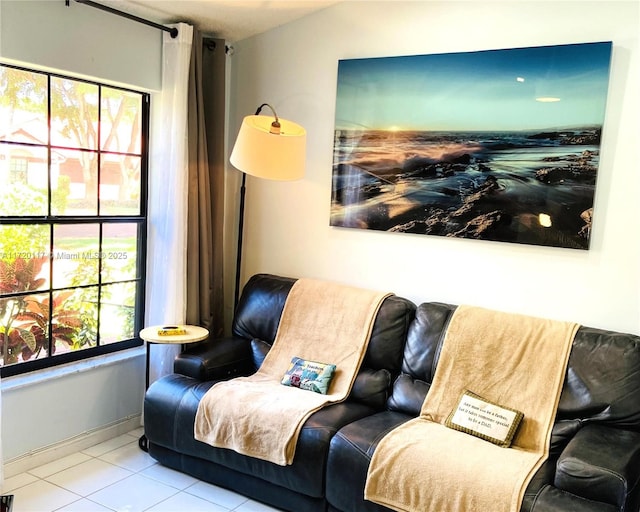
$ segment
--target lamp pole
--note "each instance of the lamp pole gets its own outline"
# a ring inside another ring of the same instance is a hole
[[[240,190],[240,203],[239,210],[238,233],[236,264],[235,289],[234,312],[237,307],[240,293],[240,281],[241,267],[242,251],[243,237],[244,215],[246,184],[246,173],[242,172],[242,178]]]

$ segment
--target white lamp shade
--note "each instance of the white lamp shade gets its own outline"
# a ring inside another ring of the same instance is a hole
[[[303,178],[305,165],[306,132],[304,128],[297,124],[283,119],[278,119],[281,126],[280,134],[270,133],[271,125],[275,118],[268,116],[252,115],[244,118],[230,157],[231,164],[239,170],[250,175],[266,179],[287,181]]]

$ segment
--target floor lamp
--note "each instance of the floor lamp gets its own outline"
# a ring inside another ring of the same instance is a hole
[[[279,118],[271,105],[265,103],[260,105],[253,116],[246,116],[243,121],[230,157],[230,163],[243,173],[240,191],[240,206],[239,213],[234,310],[237,306],[239,299],[245,200],[246,174],[265,179],[285,181],[299,179],[304,175],[305,159],[306,133],[305,129],[296,123]],[[259,116],[264,106],[272,110],[273,116]]]

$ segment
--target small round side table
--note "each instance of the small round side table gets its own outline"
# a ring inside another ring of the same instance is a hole
[[[206,339],[210,332],[205,328],[199,326],[187,325],[178,326],[186,330],[186,334],[180,335],[159,335],[158,330],[164,326],[159,325],[145,328],[141,330],[139,336],[146,341],[146,372],[145,389],[149,388],[149,378],[150,344],[180,344],[184,347],[185,345]]]
[[[155,344],[181,344],[184,351],[185,345],[206,339],[209,335],[209,331],[203,327],[191,325],[179,325],[179,327],[186,330],[186,334],[176,335],[159,335],[158,330],[162,328],[162,325],[146,327],[139,332],[139,337],[146,342],[146,367],[145,390],[149,388],[150,345]],[[146,435],[143,434],[139,440],[139,445],[142,450],[148,451]]]

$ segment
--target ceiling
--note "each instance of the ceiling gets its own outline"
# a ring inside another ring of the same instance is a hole
[[[213,36],[233,42],[261,33],[337,3],[344,0],[142,0],[97,0],[102,4],[127,13],[158,23],[164,24],[182,21],[192,24],[205,34]]]

